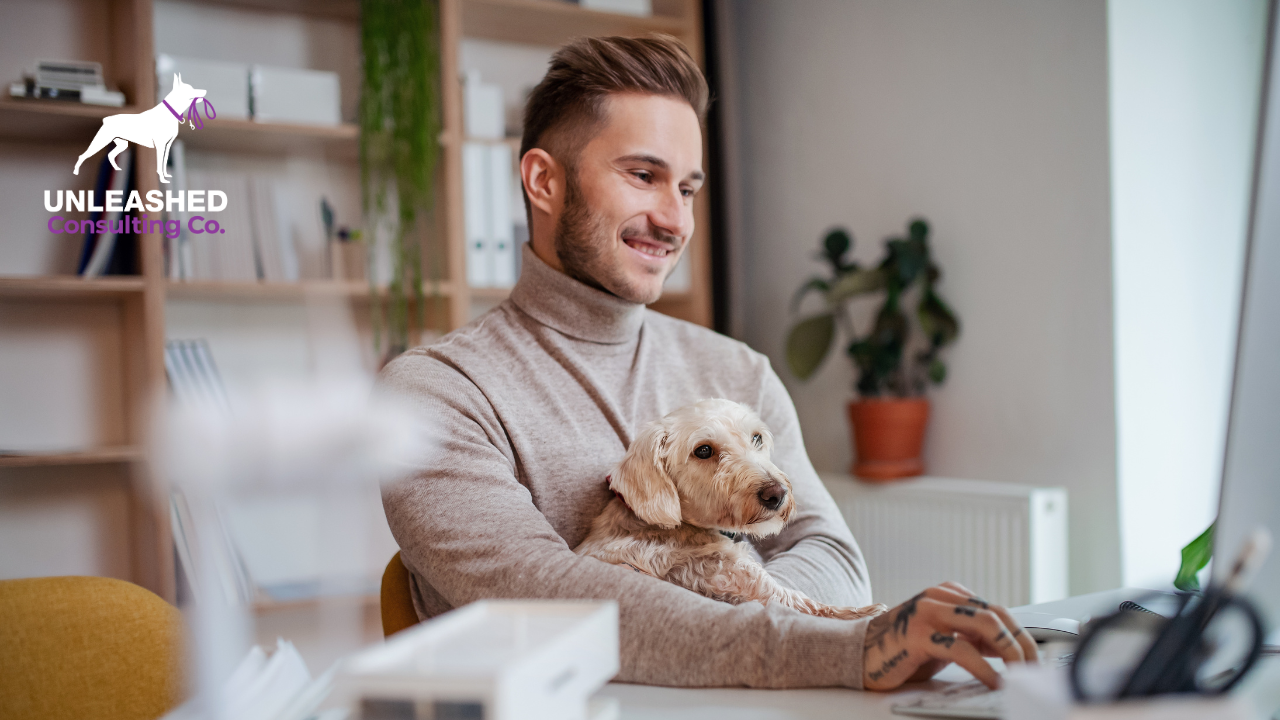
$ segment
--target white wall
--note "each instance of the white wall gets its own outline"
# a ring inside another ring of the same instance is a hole
[[[790,321],[788,299],[802,280],[822,269],[812,258],[822,231],[837,223],[853,229],[860,261],[879,260],[885,235],[901,231],[909,215],[923,214],[934,224],[934,249],[945,275],[941,290],[962,318],[963,335],[949,354],[950,380],[932,395],[934,411],[925,455],[931,474],[1067,487],[1070,494],[1070,589],[1074,594],[1115,586],[1120,582],[1116,489],[1107,124],[1106,9],[1103,0],[1060,2],[1016,0],[855,0],[800,3],[752,0],[732,4],[740,146],[746,289],[744,306],[736,307],[748,343],[770,355],[796,400],[812,460],[820,469],[847,470],[852,452],[843,406],[852,396],[853,370],[842,355],[831,358],[811,381],[799,384],[784,368],[783,343]]]
[[[1265,33],[1265,0],[1111,0],[1109,4],[1117,407],[1121,529],[1125,584],[1170,583],[1179,565],[1179,548],[1199,534],[1216,515],[1237,319]]]

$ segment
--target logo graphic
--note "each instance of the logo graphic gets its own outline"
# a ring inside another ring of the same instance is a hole
[[[110,163],[116,170],[121,170],[115,158],[127,148],[130,142],[142,146],[156,149],[157,174],[161,183],[169,184],[170,180],[166,168],[171,145],[177,137],[181,124],[185,121],[194,129],[204,126],[197,109],[197,101],[203,101],[208,119],[216,118],[216,111],[206,97],[206,91],[182,82],[180,74],[175,74],[172,91],[155,107],[137,114],[117,114],[104,118],[101,127],[85,152],[80,155],[72,174],[77,175],[83,162],[114,141],[115,146],[107,156]],[[186,108],[181,115],[175,107]]]

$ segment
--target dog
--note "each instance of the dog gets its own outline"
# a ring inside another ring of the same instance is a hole
[[[196,112],[193,106],[195,99],[205,97],[207,90],[197,89],[183,82],[180,75],[175,73],[173,87],[161,103],[150,109],[136,114],[118,114],[105,117],[99,130],[84,153],[80,155],[72,173],[77,175],[83,162],[114,141],[116,146],[108,153],[108,160],[116,170],[121,170],[115,158],[128,147],[129,141],[144,147],[156,148],[157,174],[162,183],[168,184],[171,178],[166,171],[169,153],[173,142],[177,137],[181,123],[180,113],[184,115],[190,105],[192,116]]]
[[[723,399],[706,399],[679,409],[644,427],[606,481],[615,496],[593,522],[590,532],[574,552],[637,571],[731,604],[775,602],[808,614],[827,618],[854,619],[878,615],[888,609],[881,604],[857,608],[829,606],[776,582],[743,544],[733,541],[726,533],[762,537],[778,534],[795,511],[796,503],[789,478],[770,461],[774,438],[759,416],[743,404]]]

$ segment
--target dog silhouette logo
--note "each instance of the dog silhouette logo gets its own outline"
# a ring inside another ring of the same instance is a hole
[[[78,175],[82,163],[112,142],[116,145],[108,154],[108,160],[116,170],[121,170],[115,158],[127,148],[130,142],[142,146],[156,149],[157,175],[162,183],[168,184],[171,180],[166,170],[169,152],[183,122],[189,123],[192,129],[203,128],[203,122],[198,113],[197,102],[203,102],[208,119],[216,118],[216,112],[206,96],[206,90],[195,88],[183,82],[180,74],[175,73],[172,89],[161,102],[151,109],[135,114],[119,114],[105,117],[99,130],[85,152],[79,157],[72,174]],[[185,108],[180,114],[176,108]]]

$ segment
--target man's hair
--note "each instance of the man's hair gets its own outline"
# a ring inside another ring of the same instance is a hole
[[[552,57],[548,72],[531,94],[526,104],[520,157],[535,147],[544,149],[566,166],[572,166],[578,151],[594,134],[593,128],[605,119],[605,101],[610,94],[631,92],[664,96],[685,100],[696,113],[700,122],[704,121],[708,99],[708,88],[703,74],[683,44],[670,35],[654,34],[644,38],[609,37],[576,39],[558,50]]]

